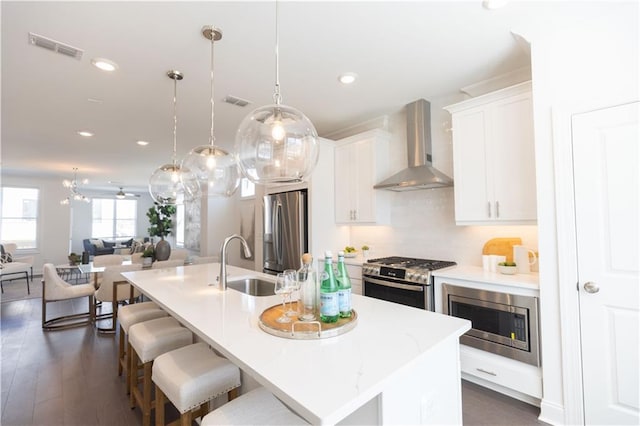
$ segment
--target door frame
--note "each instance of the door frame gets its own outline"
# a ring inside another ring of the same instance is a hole
[[[585,424],[584,409],[583,371],[581,348],[580,311],[577,242],[575,213],[572,117],[576,115],[621,106],[638,100],[632,99],[609,103],[608,105],[597,104],[587,105],[583,104],[563,105],[552,108],[552,138],[553,142],[556,221],[557,263],[560,328],[562,351],[562,382],[564,405],[564,419],[566,424]]]

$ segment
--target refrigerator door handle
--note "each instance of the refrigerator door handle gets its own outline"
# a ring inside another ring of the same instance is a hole
[[[280,201],[276,200],[273,204],[272,221],[273,244],[274,252],[275,257],[278,264],[282,264],[281,235],[281,210],[282,206]]]

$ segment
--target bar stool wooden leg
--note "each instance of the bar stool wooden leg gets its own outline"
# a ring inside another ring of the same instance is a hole
[[[143,426],[150,426],[150,417],[152,406],[152,382],[151,378],[152,368],[152,362],[148,362],[143,365],[144,374],[143,375],[143,392],[144,392],[142,404]]]
[[[240,388],[235,388],[231,390],[230,390],[227,395],[228,395],[228,401],[230,401],[238,397],[239,389]]]
[[[156,421],[155,422],[156,426],[164,426],[165,422],[165,398],[164,394],[161,389],[157,386],[155,386],[156,394],[156,398],[155,417]]]
[[[122,376],[123,371],[123,367],[122,360],[124,359],[125,353],[125,344],[124,331],[120,325],[119,332],[119,336],[118,359],[118,376]]]
[[[130,345],[129,349],[130,353],[129,355],[130,359],[129,370],[129,385],[130,391],[129,395],[130,407],[131,409],[135,409],[135,399],[134,390],[137,386],[138,374],[137,375],[138,367],[138,359],[137,355]]]

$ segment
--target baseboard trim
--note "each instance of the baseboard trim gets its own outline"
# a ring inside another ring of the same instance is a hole
[[[554,403],[548,401],[543,398],[540,405],[541,412],[540,410],[539,420],[552,425],[561,425],[565,424],[564,417],[565,419],[565,413],[564,406]]]
[[[540,408],[541,404],[540,399],[531,396],[483,379],[476,376],[472,375],[462,372],[461,377],[465,380],[487,388],[510,397]]]

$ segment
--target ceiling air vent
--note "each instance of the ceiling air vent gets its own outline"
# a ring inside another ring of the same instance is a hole
[[[43,36],[32,33],[29,33],[29,43],[36,46],[42,47],[55,52],[80,60],[83,54],[83,50],[74,47],[51,39]]]
[[[223,100],[224,102],[241,107],[246,107],[249,103],[250,105],[250,101],[233,96],[229,95],[227,95]]]

